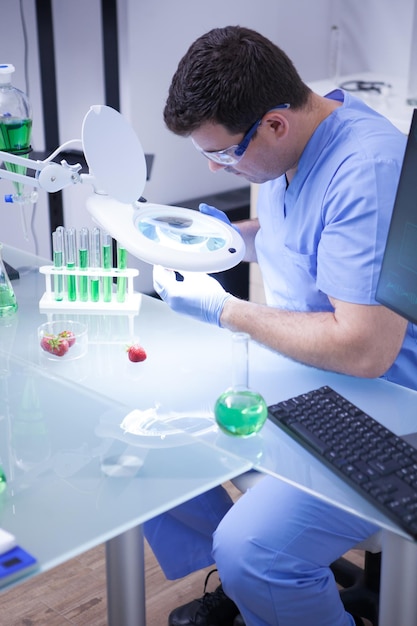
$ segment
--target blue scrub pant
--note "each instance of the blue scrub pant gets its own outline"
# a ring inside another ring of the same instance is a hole
[[[377,530],[374,525],[338,509],[292,486],[272,477],[264,477],[231,507],[229,498],[218,488],[189,502],[145,525],[145,533],[165,573],[182,575],[215,562],[226,594],[237,604],[247,626],[354,626],[353,619],[344,610],[329,564]],[[212,527],[214,532],[213,550],[211,555],[211,538],[208,534]],[[225,513],[221,519],[214,519],[223,509]]]

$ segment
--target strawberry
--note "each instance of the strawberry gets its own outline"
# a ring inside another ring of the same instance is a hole
[[[63,356],[67,353],[69,348],[69,344],[67,340],[58,336],[50,335],[44,335],[41,340],[40,344],[42,349],[47,352],[59,357]]]
[[[130,361],[135,362],[140,362],[144,361],[147,357],[147,355],[143,347],[138,344],[133,344],[127,347],[127,349],[128,357]]]
[[[58,337],[64,339],[68,341],[69,347],[72,347],[76,341],[76,337],[73,331],[65,330],[59,333]]]

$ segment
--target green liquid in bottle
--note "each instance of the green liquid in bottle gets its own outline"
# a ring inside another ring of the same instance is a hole
[[[225,391],[218,399],[214,409],[216,420],[220,428],[228,434],[239,436],[248,436],[257,432],[261,429],[267,418],[267,407],[265,401],[259,393],[247,389],[241,390],[230,389]]]
[[[30,149],[30,142],[32,123],[32,119],[19,119],[12,117],[6,117],[2,116],[0,119],[0,150],[9,152],[19,156],[27,156]],[[8,171],[24,175],[26,174],[26,167],[10,163],[5,161],[5,166]],[[23,183],[14,182],[15,187],[18,194],[22,194],[24,185]]]

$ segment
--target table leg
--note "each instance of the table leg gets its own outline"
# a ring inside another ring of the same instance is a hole
[[[146,626],[145,583],[144,556],[144,543],[142,527],[139,525],[106,542],[107,599],[108,603],[108,626]]]
[[[382,550],[379,626],[392,626],[396,624],[403,626],[415,626],[417,613],[417,595],[416,591],[417,569],[417,544],[388,531],[384,531],[383,535]]]

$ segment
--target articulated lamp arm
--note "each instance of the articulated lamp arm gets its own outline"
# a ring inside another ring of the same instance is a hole
[[[23,174],[5,169],[0,169],[0,177],[15,182],[46,190],[49,193],[54,193],[72,185],[86,181],[92,182],[92,177],[88,174],[80,174],[81,166],[79,163],[72,165],[63,160],[59,163],[54,162],[52,159],[70,145],[75,143],[80,144],[82,140],[71,140],[61,146],[53,153],[43,161],[30,159],[30,158],[19,156],[8,152],[0,151],[0,161],[21,166],[27,169],[34,170],[35,174],[34,176]]]

